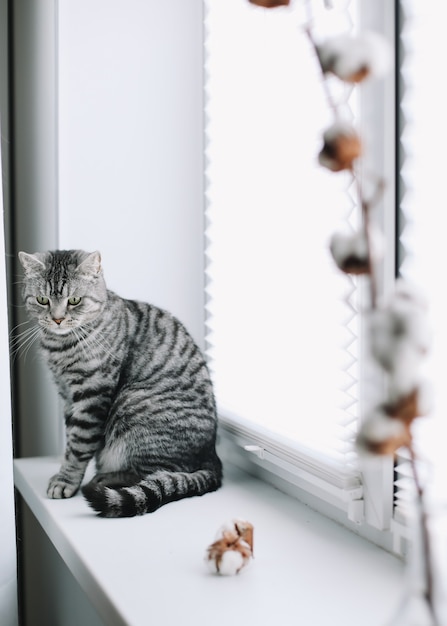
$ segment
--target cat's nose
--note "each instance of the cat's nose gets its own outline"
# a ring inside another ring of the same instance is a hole
[[[61,323],[64,319],[65,318],[53,318],[53,321],[58,325],[62,324]]]

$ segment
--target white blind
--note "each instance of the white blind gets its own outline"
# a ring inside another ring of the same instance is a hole
[[[401,225],[402,275],[422,288],[428,300],[430,319],[433,331],[433,345],[427,360],[426,375],[432,383],[434,391],[434,409],[429,417],[419,418],[414,425],[415,441],[419,458],[423,461],[427,474],[425,481],[430,494],[438,501],[446,502],[445,478],[447,474],[446,445],[447,387],[446,383],[447,361],[447,302],[442,277],[444,267],[443,254],[445,247],[444,209],[445,199],[445,166],[442,154],[447,128],[445,112],[447,108],[447,94],[441,82],[433,78],[447,51],[443,22],[444,13],[427,4],[411,0],[402,0],[403,23],[402,32],[403,59],[401,77],[403,87],[402,102],[402,124],[401,141],[403,160],[401,175],[403,195],[401,205]],[[405,461],[397,466],[396,514],[406,514],[412,481],[408,477],[409,465]]]
[[[356,475],[352,443],[357,421],[358,389],[358,294],[356,282],[337,272],[328,253],[328,240],[335,230],[351,228],[359,219],[347,173],[331,174],[316,164],[323,130],[333,121],[327,105],[318,64],[303,28],[307,18],[305,3],[294,3],[292,8],[269,11],[255,7],[246,0],[210,0],[206,3],[207,225],[207,345],[221,417],[233,415],[232,421],[279,439],[340,472]],[[334,10],[326,11],[323,3],[315,2],[314,13],[317,36],[347,31],[352,25],[355,2],[336,3]],[[335,98],[344,100],[350,115],[354,115],[349,91],[338,91]]]

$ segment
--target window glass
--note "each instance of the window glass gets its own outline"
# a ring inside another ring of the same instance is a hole
[[[322,132],[334,121],[326,99],[318,62],[303,27],[308,21],[306,3],[295,3],[293,8],[266,11],[240,0],[207,2],[206,68],[207,72],[207,213],[208,345],[219,407],[224,418],[229,413],[284,437],[329,463],[347,467],[352,461],[352,441],[358,413],[358,372],[359,296],[356,281],[336,271],[328,250],[328,240],[335,231],[353,228],[359,217],[351,177],[346,173],[332,174],[318,165],[318,153],[322,146]],[[357,3],[340,2],[329,12],[322,2],[314,2],[316,37],[353,29]],[[345,102],[345,114],[355,118],[356,100],[347,89],[334,81],[331,86],[338,101]]]

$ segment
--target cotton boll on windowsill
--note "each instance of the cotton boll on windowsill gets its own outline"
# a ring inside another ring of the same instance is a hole
[[[205,559],[211,572],[217,574],[225,576],[234,575],[238,574],[250,561],[253,555],[253,525],[246,521],[237,519],[230,522],[225,523],[219,530],[216,537],[216,541],[208,547]]]

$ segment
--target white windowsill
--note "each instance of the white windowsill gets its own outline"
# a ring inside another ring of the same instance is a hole
[[[259,480],[233,467],[226,467],[224,486],[218,492],[169,504],[153,514],[131,519],[101,519],[96,517],[80,495],[62,502],[45,498],[47,479],[57,471],[59,463],[56,459],[37,458],[15,460],[15,485],[66,564],[94,606],[106,625],[146,626],[148,622],[170,626],[187,623],[203,626],[281,625],[384,626],[399,602],[402,589],[402,564],[398,559]],[[235,577],[222,577],[210,574],[203,559],[207,546],[214,541],[216,531],[226,521],[236,517],[245,518],[254,524],[254,559],[248,567]]]

